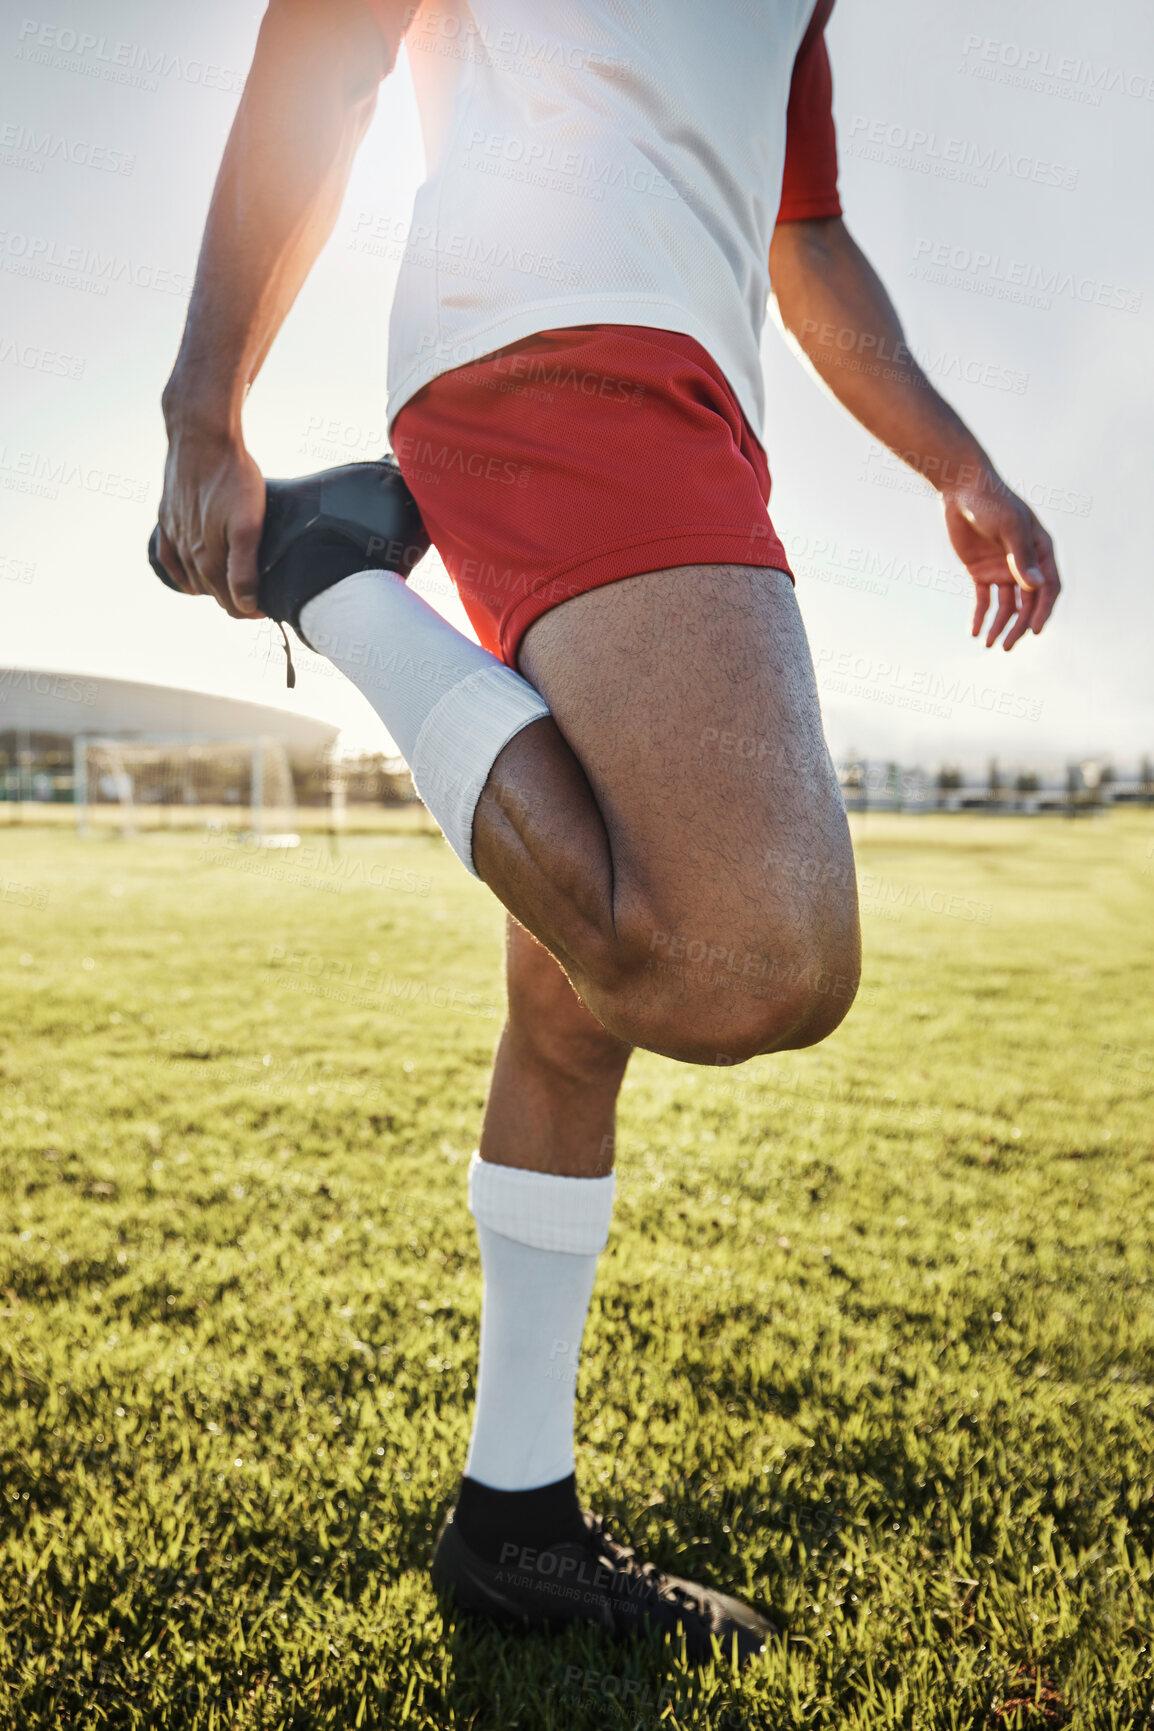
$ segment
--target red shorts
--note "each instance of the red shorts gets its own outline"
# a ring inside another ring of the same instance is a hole
[[[766,458],[723,374],[701,345],[687,335],[635,326],[597,325],[539,333],[435,378],[398,412],[391,439],[399,465],[481,643],[513,666],[522,637],[533,622],[562,601],[632,575],[695,564],[736,564],[789,570],[785,552],[767,516],[770,481]]]

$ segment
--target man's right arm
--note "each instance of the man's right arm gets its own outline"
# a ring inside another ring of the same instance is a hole
[[[162,399],[169,446],[159,518],[161,560],[175,581],[189,593],[211,594],[235,617],[257,613],[257,553],[264,511],[264,483],[244,445],[241,414],[244,397],[336,220],[354,156],[373,115],[380,79],[390,70],[412,7],[387,0],[272,0],[262,22],[252,65],[214,187],[182,342]]]

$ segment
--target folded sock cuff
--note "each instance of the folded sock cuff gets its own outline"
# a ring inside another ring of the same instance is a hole
[[[468,1206],[477,1222],[510,1239],[533,1248],[579,1255],[600,1255],[607,1243],[615,1195],[615,1172],[600,1178],[574,1178],[513,1168],[481,1160],[475,1152],[468,1173]]]
[[[548,707],[532,686],[513,670],[495,661],[453,685],[435,705],[422,723],[410,763],[414,787],[439,823],[447,841],[471,873],[477,875],[472,852],[472,828],[476,807],[495,759],[507,743],[527,725],[550,714]]]

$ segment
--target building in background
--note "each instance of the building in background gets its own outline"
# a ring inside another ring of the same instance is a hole
[[[135,807],[296,807],[395,806],[417,798],[403,761],[380,754],[341,754],[335,725],[297,712],[228,697],[146,683],[45,670],[0,667],[0,804],[117,804]],[[1091,809],[1126,803],[1154,804],[1154,764],[1149,753],[1118,764],[1103,756],[1074,761],[998,762],[912,766],[869,759],[851,751],[837,772],[849,811],[982,811],[1026,814]]]
[[[1057,760],[1005,763],[994,757],[979,763],[945,763],[933,769],[865,758],[853,751],[836,767],[847,811],[970,812],[1028,815],[1102,810],[1113,805],[1154,805],[1154,763],[1149,754],[1118,764],[1108,757],[1096,756],[1065,762]]]
[[[138,802],[248,804],[253,743],[263,742],[288,766],[297,803],[326,803],[329,769],[338,730],[330,723],[282,709],[226,697],[138,682],[24,668],[0,668],[0,801],[73,802],[78,742],[95,739],[121,742],[139,766],[135,796]],[[86,790],[89,800],[118,799],[122,790],[116,786],[101,788],[101,773]],[[203,748],[193,781],[191,741]],[[186,765],[173,799],[174,763]]]

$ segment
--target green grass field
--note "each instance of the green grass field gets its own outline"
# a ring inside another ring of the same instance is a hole
[[[863,819],[857,825],[867,947],[865,989],[849,1021],[820,1049],[719,1072],[637,1057],[623,1093],[617,1221],[598,1279],[580,1378],[581,1493],[656,1559],[757,1598],[788,1628],[788,1639],[746,1674],[690,1671],[668,1650],[608,1646],[592,1631],[525,1638],[443,1621],[424,1574],[433,1534],[465,1458],[481,1292],[464,1182],[501,1015],[500,909],[432,837],[382,835],[275,855],[177,834],[124,842],[23,829],[0,834],[2,1221],[0,1726],[569,1728],[1146,1727],[1154,1722],[1153,1176],[1154,813],[1091,820]]]

